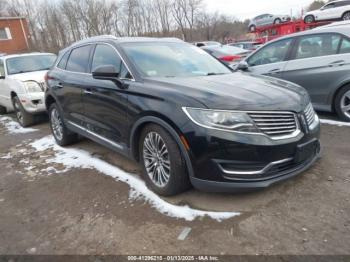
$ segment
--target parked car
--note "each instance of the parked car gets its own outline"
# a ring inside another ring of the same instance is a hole
[[[45,82],[44,77],[47,71],[53,64],[56,58],[56,55],[49,53],[29,53],[25,54],[9,55],[0,56],[0,113],[3,114],[7,112],[15,111],[19,123],[25,127],[32,125],[34,121],[34,115],[45,112],[46,110],[44,100]]]
[[[242,41],[244,42],[239,42],[231,43],[227,44],[227,46],[231,46],[241,48],[247,50],[253,51],[257,49],[261,44],[262,43],[251,41]]]
[[[206,41],[202,42],[197,42],[193,44],[198,47],[209,46],[220,46],[221,44],[221,43],[214,41]]]
[[[320,148],[319,139],[320,126],[318,118],[313,109],[307,92],[300,86],[280,80],[238,72],[234,73],[227,67],[201,49],[178,40],[167,40],[151,38],[117,38],[109,36],[101,36],[78,42],[60,52],[57,61],[47,76],[46,106],[49,111],[51,129],[56,142],[62,146],[76,142],[78,133],[140,162],[147,185],[160,195],[173,195],[188,189],[191,184],[200,189],[208,191],[225,191],[261,189],[301,173],[317,160]]]
[[[338,113],[339,117],[346,121],[350,121],[350,22],[346,24],[344,22],[337,26],[326,26],[284,37],[268,43],[260,49],[254,52],[238,65],[238,68],[257,74],[268,75],[290,81],[298,84],[304,87],[309,93],[314,106],[317,110],[330,112],[334,111]]]
[[[329,3],[325,5],[321,8],[317,10],[311,11],[306,13],[303,18],[306,24],[307,23],[312,23],[317,21],[328,20],[350,20],[350,0],[341,0],[337,1],[334,1]]]
[[[200,47],[204,50],[216,58],[224,63],[229,66],[232,66],[236,64],[247,56],[247,55],[252,52],[250,50],[246,50],[238,47],[223,45],[219,45],[221,46],[210,46]]]
[[[263,14],[256,17],[251,20],[248,26],[250,32],[255,32],[258,27],[266,26],[276,24],[278,24],[290,21],[291,19],[292,18],[288,15],[277,15],[267,14]]]

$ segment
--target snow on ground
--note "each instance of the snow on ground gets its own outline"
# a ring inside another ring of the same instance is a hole
[[[346,122],[338,121],[327,119],[322,119],[320,120],[322,124],[326,124],[340,126],[349,126],[350,128],[350,122]]]
[[[21,134],[28,133],[36,131],[38,131],[37,129],[29,128],[23,128],[18,122],[12,121],[14,120],[10,117],[0,117],[0,123],[2,123],[7,129],[10,134]]]
[[[128,184],[131,188],[129,196],[130,200],[138,200],[142,199],[149,203],[153,207],[161,213],[171,217],[183,219],[191,221],[199,217],[205,217],[207,216],[215,220],[220,221],[237,216],[240,213],[234,212],[219,212],[205,211],[194,209],[188,206],[178,206],[167,202],[151,191],[147,187],[143,180],[112,165],[100,159],[94,157],[86,151],[70,148],[63,148],[57,145],[52,136],[47,136],[31,143],[31,146],[39,152],[49,149],[54,150],[55,154],[53,158],[46,159],[47,163],[56,163],[64,165],[66,167],[65,171],[75,168],[81,168],[94,169],[117,180]]]

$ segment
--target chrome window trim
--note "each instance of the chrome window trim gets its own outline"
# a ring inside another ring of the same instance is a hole
[[[200,108],[186,107],[182,107],[182,109],[187,116],[191,121],[199,126],[200,126],[207,129],[217,130],[226,132],[235,133],[246,135],[257,135],[267,137],[268,139],[276,141],[281,140],[293,138],[297,137],[301,132],[300,127],[300,126],[296,113],[289,111],[249,111],[227,110],[205,109]],[[293,114],[296,122],[296,129],[293,133],[286,135],[272,137],[268,135],[261,132],[262,133],[252,132],[246,132],[230,130],[212,127],[207,126],[203,125],[192,118],[192,116],[188,113],[187,108],[192,109],[199,109],[205,111],[212,111],[214,110],[219,112],[248,113],[284,113]]]
[[[66,51],[69,52],[70,52],[75,49],[78,48],[89,45],[95,45],[102,44],[107,45],[113,48],[117,54],[120,58],[122,62],[125,66],[132,77],[131,79],[127,78],[119,78],[122,80],[126,80],[134,82],[136,81],[134,76],[128,65],[120,54],[120,52],[112,45],[108,43],[104,42],[94,42],[92,43],[88,43],[81,45],[79,45],[75,47],[68,50]],[[56,61],[54,68],[64,72],[68,72],[83,75],[88,75],[92,76],[92,73],[90,73],[76,72],[64,69],[58,68],[57,66],[63,57],[63,55],[60,60],[57,63]],[[67,62],[68,64],[69,57],[70,57],[69,55]]]
[[[220,162],[217,162],[218,165],[221,171],[226,174],[233,175],[261,175],[265,173],[274,166],[280,164],[286,163],[293,160],[293,158],[287,158],[285,159],[280,160],[272,162],[271,162],[268,164],[262,169],[254,171],[246,171],[228,170],[223,168]]]
[[[84,131],[110,144],[115,147],[120,148],[118,149],[124,150],[124,147],[121,145],[104,137],[100,135],[95,133],[96,132],[91,131],[86,128],[79,125],[71,121],[68,121],[68,123],[74,126],[79,129]]]

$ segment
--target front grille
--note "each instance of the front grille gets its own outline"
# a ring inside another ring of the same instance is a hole
[[[295,132],[298,128],[298,126],[295,113],[289,112],[252,112],[248,114],[253,120],[256,125],[260,130],[262,132],[272,137],[276,137],[289,135]]]
[[[305,108],[304,112],[307,122],[308,126],[311,126],[315,120],[315,112],[311,103],[306,107],[306,110]]]

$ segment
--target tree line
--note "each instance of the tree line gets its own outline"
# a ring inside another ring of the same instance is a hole
[[[31,50],[56,52],[74,42],[81,39],[97,35],[109,34],[117,36],[126,36],[177,37],[189,42],[209,40],[216,40],[224,43],[228,37],[235,38],[244,36],[247,32],[247,26],[250,20],[240,21],[234,17],[214,12],[208,12],[202,0],[58,0],[54,1],[40,0],[0,0],[0,16],[23,16],[28,19],[30,35]],[[321,4],[321,1],[314,1]],[[309,8],[314,8],[311,4]]]

